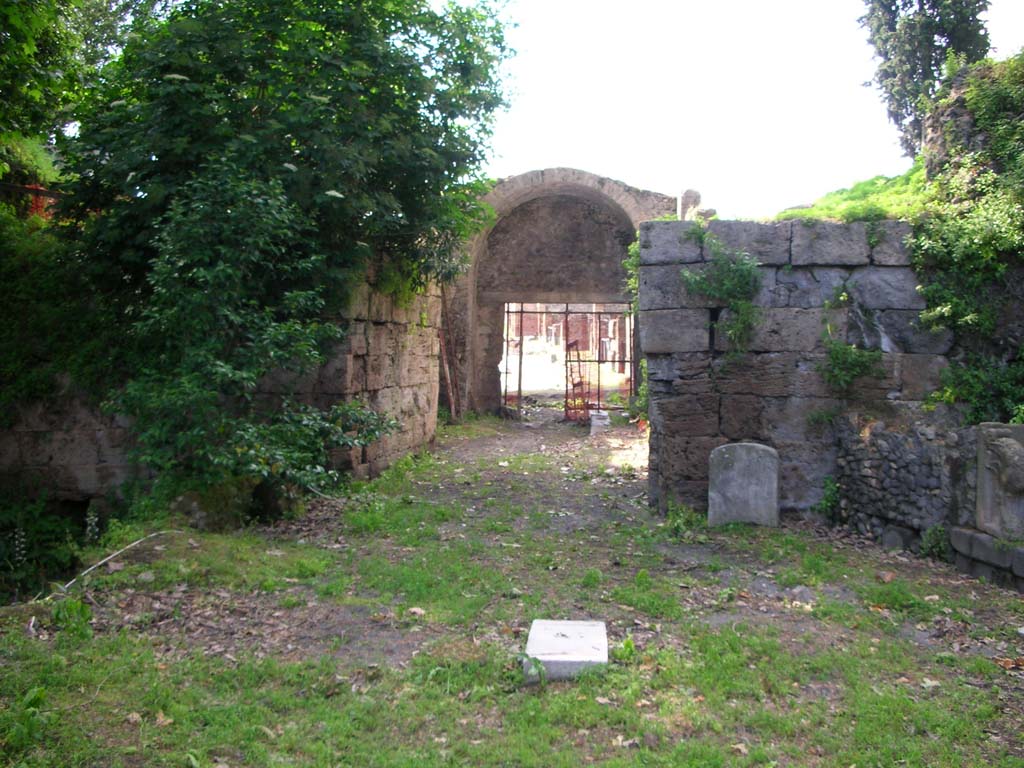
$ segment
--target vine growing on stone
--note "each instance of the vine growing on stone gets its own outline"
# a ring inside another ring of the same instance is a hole
[[[729,343],[730,354],[740,354],[747,351],[760,315],[760,309],[752,302],[760,289],[762,279],[757,260],[748,254],[727,249],[718,239],[701,227],[695,226],[687,230],[687,235],[701,244],[706,255],[706,266],[703,270],[683,269],[682,274],[683,285],[690,292],[703,295],[720,303],[726,311],[715,324],[716,329],[721,331]]]

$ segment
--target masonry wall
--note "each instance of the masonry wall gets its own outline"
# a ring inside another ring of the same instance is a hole
[[[407,307],[396,305],[394,299],[362,286],[348,310],[348,335],[332,350],[326,364],[302,377],[273,375],[260,384],[261,395],[268,402],[289,391],[299,399],[324,407],[343,400],[360,399],[373,409],[390,415],[400,422],[399,431],[362,450],[342,452],[334,457],[337,466],[359,475],[376,474],[396,458],[426,445],[435,435],[438,386],[438,332],[440,305],[436,292],[417,298]],[[126,459],[131,445],[130,423],[122,417],[106,415],[82,398],[69,393],[48,404],[36,404],[21,411],[12,427],[0,432],[0,472],[16,479],[25,479],[47,489],[54,498],[65,500],[86,500],[112,493],[140,471]]]
[[[691,222],[648,222],[641,225],[640,312],[640,345],[648,365],[650,394],[652,502],[663,508],[671,498],[705,509],[707,501],[708,456],[715,447],[733,441],[756,441],[778,449],[780,460],[780,502],[783,509],[807,510],[821,498],[824,477],[836,475],[838,454],[835,417],[846,409],[892,424],[913,422],[925,396],[936,386],[953,338],[919,329],[915,321],[923,304],[903,241],[910,229],[898,222],[844,225],[819,222],[760,223],[713,221],[708,230],[727,248],[747,252],[761,263],[762,289],[755,300],[762,312],[748,352],[730,357],[727,341],[713,332],[712,319],[725,310],[706,297],[685,292],[680,272],[702,269],[709,253],[687,234]],[[836,338],[883,350],[882,376],[859,379],[846,397],[830,389],[819,370],[825,359],[824,336],[827,323]],[[851,300],[844,308],[828,309],[838,290],[846,290]]]

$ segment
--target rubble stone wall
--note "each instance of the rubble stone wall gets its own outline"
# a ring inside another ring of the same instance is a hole
[[[324,407],[340,401],[359,399],[373,409],[390,415],[400,422],[399,431],[366,448],[335,456],[338,466],[360,475],[376,474],[396,458],[428,444],[435,437],[438,387],[438,334],[440,303],[435,292],[417,298],[408,306],[397,305],[394,299],[363,286],[357,293],[347,313],[348,334],[330,353],[326,364],[304,376],[271,375],[261,385],[261,394],[269,400],[290,391],[299,399]],[[19,412],[13,426],[0,432],[0,471],[10,479],[25,479],[47,489],[52,497],[63,500],[87,500],[113,492],[139,472],[126,457],[131,444],[130,423],[123,417],[104,414],[86,399],[70,394],[55,399],[55,403],[35,404]]]
[[[728,249],[749,253],[761,264],[762,286],[755,300],[761,313],[747,353],[731,355],[724,334],[716,334],[712,323],[728,310],[704,296],[687,293],[680,273],[703,268],[710,253],[691,232],[692,222],[646,222],[640,227],[640,346],[647,361],[650,393],[652,502],[663,508],[672,499],[703,508],[707,505],[708,455],[717,446],[736,441],[761,442],[779,451],[781,508],[805,511],[821,499],[825,476],[836,476],[841,452],[853,474],[855,455],[841,446],[835,420],[843,413],[856,412],[892,425],[916,423],[923,398],[937,386],[953,337],[917,328],[916,317],[924,306],[903,240],[910,228],[899,222],[839,224],[807,221],[771,223],[712,221],[707,231]],[[827,326],[833,338],[882,350],[882,376],[860,378],[847,393],[831,390],[820,373],[826,359],[824,340]],[[930,520],[937,510],[915,508],[899,514]],[[833,306],[842,291],[850,297],[844,306]]]

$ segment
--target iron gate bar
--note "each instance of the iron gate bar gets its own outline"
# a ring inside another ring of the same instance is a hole
[[[503,373],[503,402],[508,407],[511,403],[510,385],[511,367],[511,353],[516,346],[518,367],[516,401],[518,413],[522,412],[523,383],[525,356],[525,317],[529,316],[538,318],[538,330],[544,317],[561,314],[562,346],[565,371],[564,392],[567,419],[570,415],[570,403],[574,395],[570,372],[570,342],[575,349],[574,361],[580,369],[581,383],[587,385],[580,391],[583,417],[594,409],[621,410],[623,406],[605,403],[606,387],[601,368],[608,363],[618,363],[618,371],[624,376],[628,396],[635,395],[638,386],[635,334],[635,324],[628,313],[629,305],[624,303],[544,303],[510,302],[505,304],[505,348]],[[609,335],[615,326],[615,336],[605,340],[610,344],[614,340],[617,345],[614,358],[610,357],[602,342],[602,329],[605,322],[609,323]],[[574,341],[571,337],[571,317],[581,317],[586,338]],[[597,399],[592,400],[588,380],[596,364]]]

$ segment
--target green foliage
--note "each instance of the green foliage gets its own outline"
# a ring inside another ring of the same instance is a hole
[[[732,353],[744,353],[747,349],[761,312],[752,301],[760,288],[762,279],[757,260],[747,254],[727,250],[715,237],[699,227],[692,227],[687,234],[699,240],[708,255],[706,269],[699,271],[683,269],[682,280],[686,290],[706,296],[719,302],[728,310],[728,314],[716,323],[727,339]]]
[[[920,552],[921,556],[943,561],[949,561],[951,556],[951,547],[948,530],[942,524],[931,527],[924,531],[921,537]]]
[[[689,505],[675,502],[669,502],[666,513],[667,518],[666,523],[670,535],[675,539],[686,539],[693,536],[695,531],[706,529],[706,517]]]
[[[828,220],[846,222],[894,219],[912,220],[922,213],[925,207],[927,185],[923,160],[919,157],[907,172],[900,176],[891,177],[879,176],[827,194],[808,207],[788,209],[776,215],[774,220],[805,219]]]
[[[928,100],[936,91],[939,80],[950,57],[972,62],[982,59],[989,51],[989,35],[980,16],[988,9],[988,0],[866,0],[867,11],[860,20],[880,61],[874,80],[883,95],[890,121],[899,129],[903,148],[908,156],[913,156],[921,149],[923,118]]]
[[[928,215],[916,229],[912,244],[916,268],[924,276],[922,292],[929,306],[922,314],[924,325],[955,330],[960,347],[972,350],[951,366],[932,402],[967,403],[969,420],[1010,420],[1024,403],[1024,365],[1019,357],[1016,329],[1006,321],[1007,310],[1019,302],[1019,271],[1024,245],[1024,162],[1020,149],[1024,140],[1024,53],[1000,63],[984,62],[958,72],[947,98],[966,108],[973,120],[972,134],[986,137],[983,143],[973,142],[971,148],[953,145],[947,165],[935,179]]]
[[[0,204],[0,240],[5,246],[0,252],[0,281],[4,286],[4,301],[0,303],[0,323],[4,328],[0,345],[0,423],[13,419],[15,406],[31,400],[44,399],[59,393],[59,374],[69,373],[79,383],[96,386],[117,364],[119,353],[111,345],[99,302],[91,301],[87,282],[68,256],[66,248],[53,228],[39,218],[21,219],[9,208]]]
[[[430,277],[449,277],[459,267],[454,247],[483,219],[475,174],[492,114],[501,104],[495,72],[505,50],[500,26],[482,10],[454,7],[435,14],[425,2],[310,5],[302,1],[242,0],[230,3],[198,2],[184,5],[128,43],[121,58],[105,70],[103,84],[81,109],[82,131],[66,150],[76,175],[72,213],[90,221],[85,239],[101,285],[128,285],[146,299],[148,269],[165,214],[193,176],[211,171],[225,156],[249,180],[279,184],[309,229],[307,250],[324,254],[321,275],[331,288],[345,285],[345,272],[362,269],[372,254],[387,254],[381,278],[417,286]]]
[[[826,357],[817,367],[825,381],[832,388],[842,393],[848,392],[854,381],[864,376],[880,376],[885,373],[881,367],[882,351],[877,349],[864,349],[826,336],[824,341]]]
[[[625,638],[620,645],[612,648],[609,655],[612,659],[620,664],[626,665],[630,665],[638,663],[640,659],[640,653],[631,634],[627,634]]]
[[[8,711],[4,713],[2,721],[4,734],[3,743],[6,753],[13,755],[23,753],[42,740],[45,729],[52,717],[52,713],[45,711],[46,690],[39,685],[28,690],[25,695],[16,700]]]
[[[75,57],[79,42],[73,27],[72,4],[53,0],[3,0],[0,4],[0,144],[6,134],[17,131],[27,136],[53,131],[59,123],[61,111],[74,98],[77,87],[77,65]]]
[[[280,182],[245,178],[243,169],[222,160],[185,184],[161,224],[148,280],[152,295],[132,327],[139,348],[147,350],[144,366],[116,398],[117,408],[135,419],[140,460],[161,472],[183,474],[209,483],[234,474],[314,488],[325,480],[328,449],[366,444],[388,429],[388,423],[346,403],[328,412],[283,400],[274,413],[259,414],[252,401],[262,380],[289,369],[300,372],[322,361],[321,348],[339,335],[334,324],[323,321],[324,287],[315,283],[324,263],[321,255],[308,252],[308,226],[283,193]]]
[[[640,254],[639,231],[636,237],[627,248],[627,257],[622,261],[626,274],[626,292],[631,297],[629,313],[635,315],[639,312],[639,282]]]
[[[0,596],[18,598],[30,597],[44,590],[50,581],[64,576],[78,564],[79,549],[76,539],[80,533],[68,518],[57,513],[48,503],[44,496],[31,502],[11,498],[0,501]]]
[[[1004,363],[993,357],[979,354],[971,354],[953,363],[942,372],[941,387],[928,398],[930,405],[963,403],[967,407],[965,416],[969,423],[1020,421],[1021,409],[1024,404],[1024,359]]]
[[[92,636],[92,630],[90,623],[92,616],[92,611],[80,598],[66,596],[57,600],[54,604],[52,614],[54,624],[67,635],[75,639],[85,639]]]
[[[841,496],[841,490],[839,485],[835,478],[831,476],[826,476],[823,481],[823,491],[822,498],[811,507],[812,512],[820,515],[831,522],[836,522],[839,516]]]
[[[330,485],[329,450],[364,445],[393,427],[388,420],[350,404],[326,411],[291,401],[297,380],[324,361],[350,290],[371,272],[378,287],[407,298],[431,280],[450,280],[461,267],[457,246],[490,215],[478,201],[483,183],[477,176],[492,115],[501,105],[496,71],[506,52],[501,28],[489,10],[456,6],[436,13],[426,1],[310,4],[302,0],[206,0],[170,5],[150,0],[81,0],[74,12],[102,23],[81,57],[95,66],[125,40],[123,54],[108,64],[76,113],[82,127],[61,146],[70,179],[64,205],[70,244],[66,248],[51,231],[0,210],[0,234],[9,243],[0,266],[12,293],[2,318],[15,331],[0,341],[1,403],[8,407],[56,390],[57,374],[68,373],[75,384],[101,382],[111,407],[134,418],[139,458],[150,467],[209,489],[236,475],[280,488]],[[17,31],[42,34],[17,15]],[[268,383],[279,398],[256,395]],[[139,34],[125,34],[130,20]],[[10,64],[5,40],[3,66]]]

